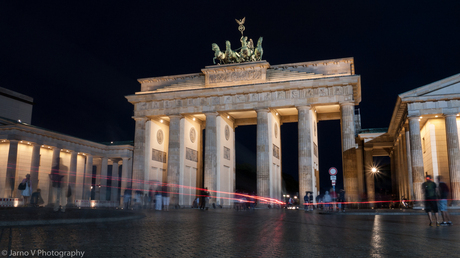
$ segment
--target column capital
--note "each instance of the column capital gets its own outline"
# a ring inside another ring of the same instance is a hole
[[[254,110],[258,113],[266,113],[270,112],[270,109],[266,108],[262,108]]]
[[[355,103],[353,102],[341,102],[339,103],[341,107],[346,106],[355,106]]]
[[[145,122],[149,119],[146,117],[132,117],[136,122],[138,121],[142,121],[140,122],[144,121]]]
[[[110,158],[110,159],[113,163],[117,163],[118,165],[118,162],[122,159],[118,158]]]
[[[374,147],[373,149],[373,146],[364,146],[364,151],[373,151]]]
[[[448,117],[454,117],[458,116],[458,112],[454,113],[448,112],[450,113],[443,113],[443,116]]]
[[[214,111],[212,112],[203,112],[203,113],[206,117],[211,116],[217,116],[215,117],[220,116],[220,113]]]
[[[305,105],[303,106],[296,106],[296,109],[299,110],[311,110],[312,107],[309,105]]]
[[[420,116],[408,116],[409,121],[412,121],[416,119],[416,120],[420,119]]]

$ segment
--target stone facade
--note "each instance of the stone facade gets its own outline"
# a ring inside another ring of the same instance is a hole
[[[359,104],[361,100],[360,76],[354,74],[353,58],[338,59],[271,66],[267,61],[239,64],[208,66],[202,69],[202,73],[139,79],[141,91],[125,97],[134,105],[134,120],[139,121],[162,121],[169,129],[170,144],[166,153],[168,161],[168,183],[179,184],[179,188],[199,187],[207,187],[211,192],[214,201],[227,206],[235,188],[235,161],[234,128],[238,126],[257,125],[257,191],[259,196],[281,199],[281,151],[280,126],[284,123],[299,121],[299,136],[302,140],[299,147],[300,187],[301,191],[312,191],[314,195],[318,194],[318,172],[319,162],[316,123],[323,120],[341,120],[345,145],[344,152],[346,175],[345,187],[355,200],[357,193],[356,164],[355,143],[354,106]],[[146,130],[136,122],[136,134],[134,156],[134,174],[148,174],[149,168],[144,161],[147,154],[144,147],[146,139],[156,132]],[[206,128],[206,145],[190,148],[180,142],[189,133],[185,121],[199,121],[201,127],[196,126],[197,137],[202,136],[201,129]],[[191,152],[187,148],[196,150],[198,157],[202,157],[204,152],[204,161],[198,159],[191,172],[183,164],[191,160],[178,154]],[[173,204],[190,205],[190,199],[185,200],[179,196]],[[190,182],[189,178],[196,178],[196,183]],[[196,172],[196,177],[188,174]],[[172,194],[180,194],[179,189]]]

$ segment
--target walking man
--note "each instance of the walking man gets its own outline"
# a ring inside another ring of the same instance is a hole
[[[432,180],[431,174],[426,176],[426,180],[427,181],[422,184],[422,190],[424,191],[425,195],[425,211],[427,212],[430,222],[429,226],[433,226],[432,215],[432,211],[435,215],[436,221],[436,226],[440,225],[438,221],[438,208],[437,204],[436,187],[437,189],[436,182],[435,184]]]
[[[442,176],[437,176],[438,184],[438,189],[439,195],[438,206],[439,210],[441,213],[443,221],[441,224],[442,226],[452,225],[452,222],[450,221],[450,217],[447,211],[447,200],[449,192],[449,189],[446,183],[442,181]]]

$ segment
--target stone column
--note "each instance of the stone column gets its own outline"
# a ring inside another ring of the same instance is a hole
[[[349,201],[358,201],[358,180],[356,168],[356,161],[355,138],[354,111],[354,103],[341,103],[342,112],[342,116],[341,121],[342,131],[343,169],[344,185],[347,197]]]
[[[217,120],[218,112],[212,113],[205,113],[206,117],[205,142],[205,147],[204,170],[204,187],[208,187],[208,190],[213,198],[210,201],[215,202],[216,193],[212,191],[217,191]]]
[[[169,134],[168,158],[167,175],[167,182],[169,185],[168,190],[170,193],[170,205],[177,205],[179,200],[178,195],[178,188],[180,172],[180,146],[181,132],[180,127],[181,115],[170,115]]]
[[[364,162],[363,159],[363,149],[362,140],[359,140],[358,148],[356,150],[356,160],[357,168],[358,188],[358,199],[360,202],[364,192],[364,183],[366,179],[365,178],[365,173],[363,169]]]
[[[269,162],[270,154],[269,138],[268,127],[268,117],[269,109],[261,109],[257,111],[257,195],[261,197],[270,197],[270,189],[269,174],[270,166]]]
[[[135,191],[144,189],[144,177],[146,168],[144,167],[145,161],[145,142],[146,126],[147,118],[143,117],[141,118],[135,118],[136,123],[135,124],[135,138],[133,159],[132,182],[132,186],[133,194],[132,192],[133,200],[135,195]]]
[[[408,200],[413,200],[414,196],[413,178],[412,171],[411,155],[410,142],[410,137],[409,128],[406,124],[405,126],[405,130],[406,150],[406,159],[408,175],[409,193]]]
[[[131,175],[129,172],[129,158],[123,157],[122,160],[122,179],[121,183],[120,202],[120,207],[123,207],[123,202],[124,194],[125,190],[130,188],[131,186]]]
[[[71,154],[68,183],[71,191],[71,195],[67,198],[67,207],[74,207],[75,205],[76,186],[76,182],[77,176],[76,178],[77,170],[77,154],[79,154],[75,151],[72,151]],[[65,189],[66,197],[68,189]]]
[[[447,145],[448,157],[448,161],[450,177],[452,198],[454,200],[452,203],[453,206],[459,206],[460,204],[460,155],[458,139],[458,132],[456,118],[456,114],[445,114],[446,134]]]
[[[367,195],[370,207],[374,207],[375,197],[375,195],[374,172],[373,174],[372,169],[374,167],[373,158],[373,147],[364,147],[364,163],[366,179]]]
[[[14,190],[16,187],[16,179],[15,181],[16,173],[17,162],[18,148],[18,140],[9,140],[9,150],[8,155],[7,168],[5,182],[4,192],[2,196],[9,198],[15,197],[14,196]]]
[[[411,161],[412,165],[413,183],[416,203],[415,201],[414,203],[416,207],[421,207],[423,203],[423,196],[421,186],[424,181],[424,172],[423,155],[421,143],[419,117],[409,117],[410,137]]]
[[[113,162],[112,168],[111,185],[111,196],[110,200],[113,201],[118,201],[118,193],[119,187],[118,189],[119,181],[119,163],[118,165],[119,159],[111,159]]]
[[[40,155],[40,147],[41,145],[37,143],[33,143],[33,147],[31,163],[30,172],[30,178],[33,191],[36,192],[38,187],[39,175]]]
[[[87,154],[86,157],[86,163],[84,179],[83,184],[83,199],[86,200],[90,200],[91,198],[91,190],[93,174],[93,156],[89,154]]]
[[[297,107],[298,111],[298,151],[299,173],[299,197],[301,201],[307,190],[308,191],[312,192],[312,181],[313,177],[312,175],[313,171],[312,162],[312,154],[311,125],[311,121],[310,106],[303,106],[301,107]]]
[[[100,199],[98,200],[105,201],[107,200],[107,194],[108,170],[108,158],[106,157],[102,157],[101,160],[101,172],[99,176],[100,180]]]
[[[60,165],[60,153],[61,149],[56,147],[53,149],[52,161],[51,174],[56,174],[60,175],[59,167]],[[49,188],[48,202],[47,206],[53,207],[56,199],[55,192],[57,192],[53,190],[52,183],[52,178],[50,177],[49,183],[50,181]]]

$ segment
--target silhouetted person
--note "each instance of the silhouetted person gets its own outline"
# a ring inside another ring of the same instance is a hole
[[[162,185],[162,196],[163,208],[165,211],[169,211],[169,196],[168,187],[166,183]]]
[[[200,209],[205,210],[207,205],[208,194],[209,194],[207,190],[209,189],[207,187],[201,191],[201,192]]]
[[[61,203],[63,200],[61,192],[62,186],[62,178],[65,176],[62,176],[58,173],[60,172],[55,172],[53,171],[50,175],[50,179],[52,180],[52,184],[53,194],[54,194],[56,198],[55,200],[54,211],[56,212],[60,211],[59,210],[61,206],[61,212],[65,212],[65,208],[66,208],[63,202]]]
[[[432,212],[435,213],[436,221],[436,226],[439,226],[438,217],[438,210],[437,201],[436,190],[437,186],[436,185],[432,180],[431,174],[426,176],[426,180],[427,181],[422,184],[422,188],[425,194],[425,211],[427,212],[430,222],[430,226],[434,225],[433,224],[432,217]]]
[[[449,189],[446,183],[442,182],[442,176],[437,176],[438,184],[439,199],[438,202],[438,208],[441,213],[443,220],[444,221],[440,224],[443,225],[452,225],[449,214],[447,210],[447,200],[449,192]]]

